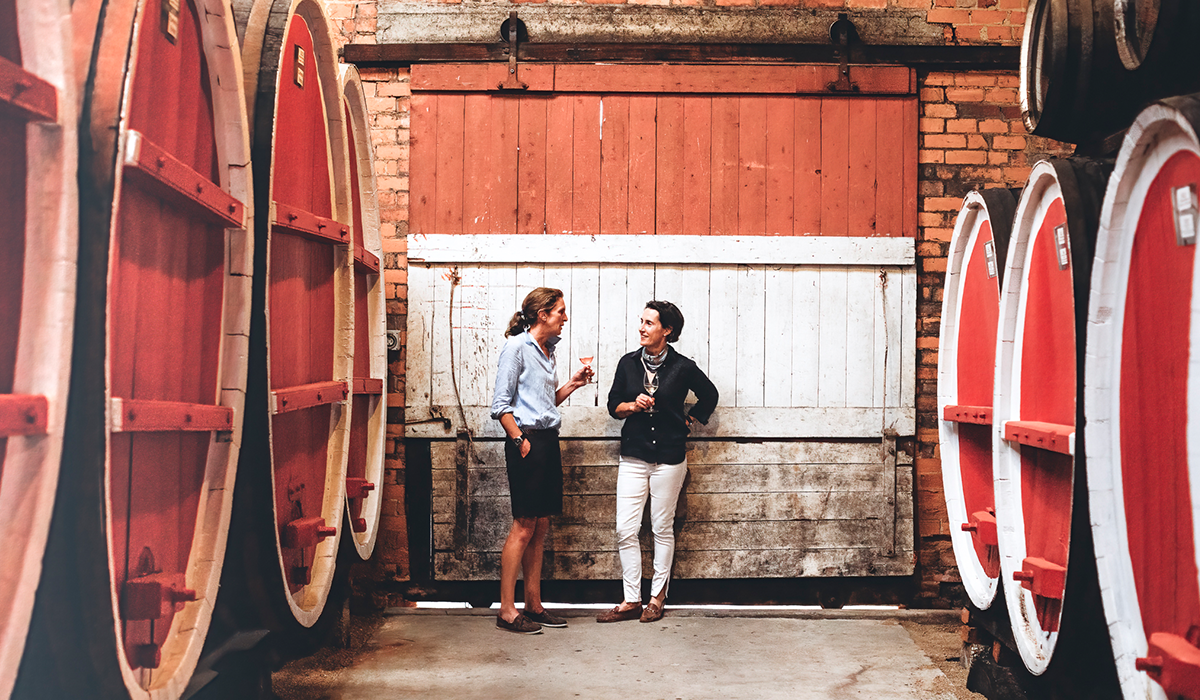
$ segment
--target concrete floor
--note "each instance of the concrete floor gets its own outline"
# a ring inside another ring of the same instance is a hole
[[[965,675],[956,659],[960,646],[955,615],[914,611],[805,611],[783,615],[737,611],[718,613],[668,609],[666,618],[656,623],[594,623],[595,610],[557,611],[569,618],[569,626],[525,637],[494,628],[494,612],[483,610],[400,610],[387,615],[363,648],[335,663],[310,658],[287,666],[273,677],[274,691],[285,700],[373,700],[377,698],[444,698],[478,700],[591,698],[602,700],[713,698],[832,700],[844,698],[951,700],[982,697],[964,690]]]

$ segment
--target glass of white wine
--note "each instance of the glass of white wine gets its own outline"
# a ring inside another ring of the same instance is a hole
[[[659,380],[656,372],[646,370],[644,374],[644,380],[643,385],[647,394],[653,398],[659,386]],[[657,413],[657,410],[652,406],[644,412],[648,413]]]

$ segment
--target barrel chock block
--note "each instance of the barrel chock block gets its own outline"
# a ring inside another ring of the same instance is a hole
[[[1147,656],[1136,660],[1136,669],[1145,672],[1154,680],[1160,684],[1168,696],[1181,698],[1183,700],[1200,700],[1200,650],[1195,643],[1183,637],[1165,632],[1155,632],[1150,635]],[[1200,629],[1193,627],[1188,636],[1200,642]]]
[[[127,580],[122,589],[122,603],[121,607],[122,619],[129,621],[162,619],[182,611],[185,603],[198,600],[197,591],[179,586],[181,576],[172,574],[154,574]]]
[[[346,477],[346,498],[351,499],[361,499],[366,497],[369,492],[374,491],[376,487],[374,483],[368,481],[364,478],[358,477]]]
[[[327,526],[323,518],[319,517],[308,517],[294,520],[286,524],[281,535],[281,543],[284,548],[301,549],[315,546],[323,539],[337,534],[336,528]]]

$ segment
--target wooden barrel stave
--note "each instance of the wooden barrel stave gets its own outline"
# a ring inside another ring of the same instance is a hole
[[[1115,659],[1125,698],[1165,697],[1164,692],[1187,695],[1168,675],[1154,671],[1144,660],[1163,653],[1150,648],[1155,635],[1168,635],[1194,648],[1200,640],[1187,638],[1200,626],[1200,577],[1197,573],[1198,520],[1193,504],[1200,501],[1200,474],[1187,437],[1193,381],[1191,371],[1192,328],[1197,328],[1193,283],[1198,262],[1194,245],[1178,237],[1187,227],[1176,227],[1176,211],[1186,215],[1188,209],[1174,206],[1180,187],[1189,198],[1200,180],[1200,99],[1193,96],[1172,99],[1143,111],[1128,133],[1107,192],[1097,243],[1097,261],[1089,310],[1088,366],[1085,390],[1092,523],[1102,595]]]
[[[995,528],[995,505],[993,489],[991,411],[994,356],[1000,286],[1000,274],[1016,204],[1013,194],[1006,189],[967,193],[959,213],[950,247],[950,260],[943,300],[939,363],[939,429],[941,441],[942,469],[952,541],[958,566],[971,603],[982,610],[990,607],[999,588],[999,554]]]
[[[347,517],[354,546],[360,558],[369,559],[374,549],[382,510],[387,398],[385,387],[386,367],[385,314],[383,282],[380,271],[382,253],[372,145],[367,117],[366,99],[357,69],[344,65],[340,74],[348,139],[351,192],[354,234],[354,260],[355,315],[353,408],[347,471]]]
[[[0,95],[0,206],[6,214],[0,225],[0,320],[6,330],[0,338],[0,522],[7,539],[0,557],[0,619],[0,698],[9,698],[23,656],[54,504],[61,456],[71,354],[78,220],[76,174],[77,153],[74,75],[71,70],[71,41],[67,3],[52,1],[6,0],[0,3],[0,70],[31,85],[20,93]],[[26,209],[26,201],[39,202],[39,206]]]
[[[1089,642],[1084,621],[1096,611],[1087,609],[1096,578],[1087,523],[1086,479],[1080,472],[1082,454],[1074,426],[1081,424],[1081,404],[1077,399],[1083,361],[1076,344],[1085,337],[1082,301],[1087,295],[1095,227],[1107,165],[1083,160],[1041,162],[1034,167],[1018,208],[1007,258],[1001,299],[994,391],[993,458],[1003,586],[1015,640],[1026,667],[1035,674],[1045,673],[1053,658],[1067,656],[1057,650],[1062,633],[1071,655]]]

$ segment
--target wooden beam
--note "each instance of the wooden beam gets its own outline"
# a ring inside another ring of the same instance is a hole
[[[218,185],[136,131],[130,130],[127,136],[124,159],[125,172],[145,189],[159,198],[183,204],[205,218],[227,227],[245,228],[244,204],[226,192]]]
[[[233,426],[233,408],[224,406],[174,402],[112,398],[112,432],[206,432],[231,430]]]
[[[519,45],[519,63],[534,62],[588,63],[597,62],[640,63],[718,63],[722,62],[811,63],[834,63],[833,44],[717,43],[656,44],[652,43],[529,43]],[[852,65],[893,64],[934,68],[946,67],[1014,70],[1019,67],[1019,46],[961,46],[873,45],[857,44],[851,46],[849,58]],[[362,66],[388,66],[452,62],[498,62],[508,60],[508,43],[446,42],[435,43],[349,44],[343,50],[344,61]]]
[[[0,113],[9,113],[27,121],[47,121],[52,122],[57,120],[57,90],[52,84],[25,70],[22,66],[0,57]]]
[[[347,382],[341,381],[328,381],[296,386],[277,390],[271,392],[271,415],[309,408],[321,405],[343,402],[349,396],[349,388]]]
[[[349,241],[349,226],[332,219],[319,216],[296,207],[277,202],[272,202],[273,211],[271,218],[273,230],[302,236],[323,242],[344,243]]]

